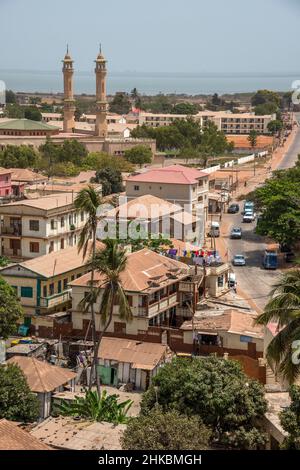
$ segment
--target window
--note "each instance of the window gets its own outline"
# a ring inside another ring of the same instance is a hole
[[[138,185],[135,185],[134,188],[135,191],[139,191],[139,189],[140,189]]]
[[[43,286],[43,297],[46,298],[47,296],[47,286]]]
[[[74,281],[75,279],[75,275],[72,275],[71,277],[71,281]]]
[[[62,229],[65,225],[65,220],[63,216],[61,219],[60,225],[61,223],[61,227]]]
[[[60,242],[60,245],[61,249],[64,249],[64,245],[65,247],[64,242],[66,241],[62,238]]]
[[[50,223],[51,227],[51,230],[54,230],[56,228],[55,224],[56,226],[55,221],[53,218]]]
[[[30,242],[30,253],[39,253],[39,243],[37,242]]]
[[[218,279],[218,287],[224,287],[224,276],[219,276]]]
[[[51,283],[49,286],[49,292],[50,296],[54,295],[54,283]]]
[[[29,227],[30,231],[39,231],[39,221],[37,220],[30,220],[29,223]]]
[[[21,297],[26,298],[32,298],[33,296],[33,288],[31,287],[21,287]]]
[[[132,307],[133,303],[133,297],[129,295],[126,296],[129,306]]]
[[[68,278],[65,278],[63,281],[63,289],[66,290],[68,286]]]
[[[50,244],[49,249],[49,253],[50,253],[54,251],[54,241],[51,241]]]
[[[62,280],[58,281],[58,293],[61,293],[62,291],[62,281],[60,281]]]

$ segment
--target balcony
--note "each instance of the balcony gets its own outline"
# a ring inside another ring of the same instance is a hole
[[[41,297],[40,300],[40,306],[43,308],[52,308],[56,306],[67,302],[71,300],[71,290],[67,290],[57,294],[55,294],[51,296],[45,297]]]
[[[1,229],[1,235],[11,236],[20,237],[22,236],[22,227],[21,225],[19,226],[11,227],[3,226]]]
[[[149,306],[148,313],[148,317],[150,318],[178,304],[177,299],[177,293],[175,293],[166,298],[162,299],[155,303],[151,304],[151,306]]]

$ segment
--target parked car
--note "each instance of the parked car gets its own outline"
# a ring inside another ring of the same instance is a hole
[[[240,254],[236,254],[238,255],[235,255],[232,262],[234,266],[245,266],[246,264],[245,256]]]
[[[230,238],[233,239],[241,239],[242,237],[242,232],[241,228],[237,227],[236,227],[231,230]]]
[[[251,223],[255,220],[256,216],[256,214],[250,211],[246,211],[243,216],[243,223]]]
[[[235,204],[231,204],[229,207],[227,212],[230,214],[234,214],[238,213],[240,209],[239,205],[234,203]]]

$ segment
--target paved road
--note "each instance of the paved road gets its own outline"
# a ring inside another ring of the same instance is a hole
[[[300,126],[293,142],[285,156],[281,163],[279,164],[278,169],[285,169],[290,168],[294,166],[300,153]]]
[[[253,300],[257,307],[262,310],[265,306],[268,300],[268,296],[273,284],[279,276],[279,271],[270,271],[262,268],[262,256],[266,247],[264,239],[254,233],[255,223],[249,224],[243,224],[241,214],[224,214],[224,221],[230,228],[228,235],[224,237],[226,243],[229,249],[229,260],[230,262],[235,254],[242,254],[246,256],[246,267],[234,267],[233,269],[236,275],[238,286],[248,298]],[[230,240],[230,232],[232,227],[242,227],[242,240]]]

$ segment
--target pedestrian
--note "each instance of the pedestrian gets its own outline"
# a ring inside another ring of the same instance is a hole
[[[244,182],[244,187],[248,186],[247,185],[247,181]]]

